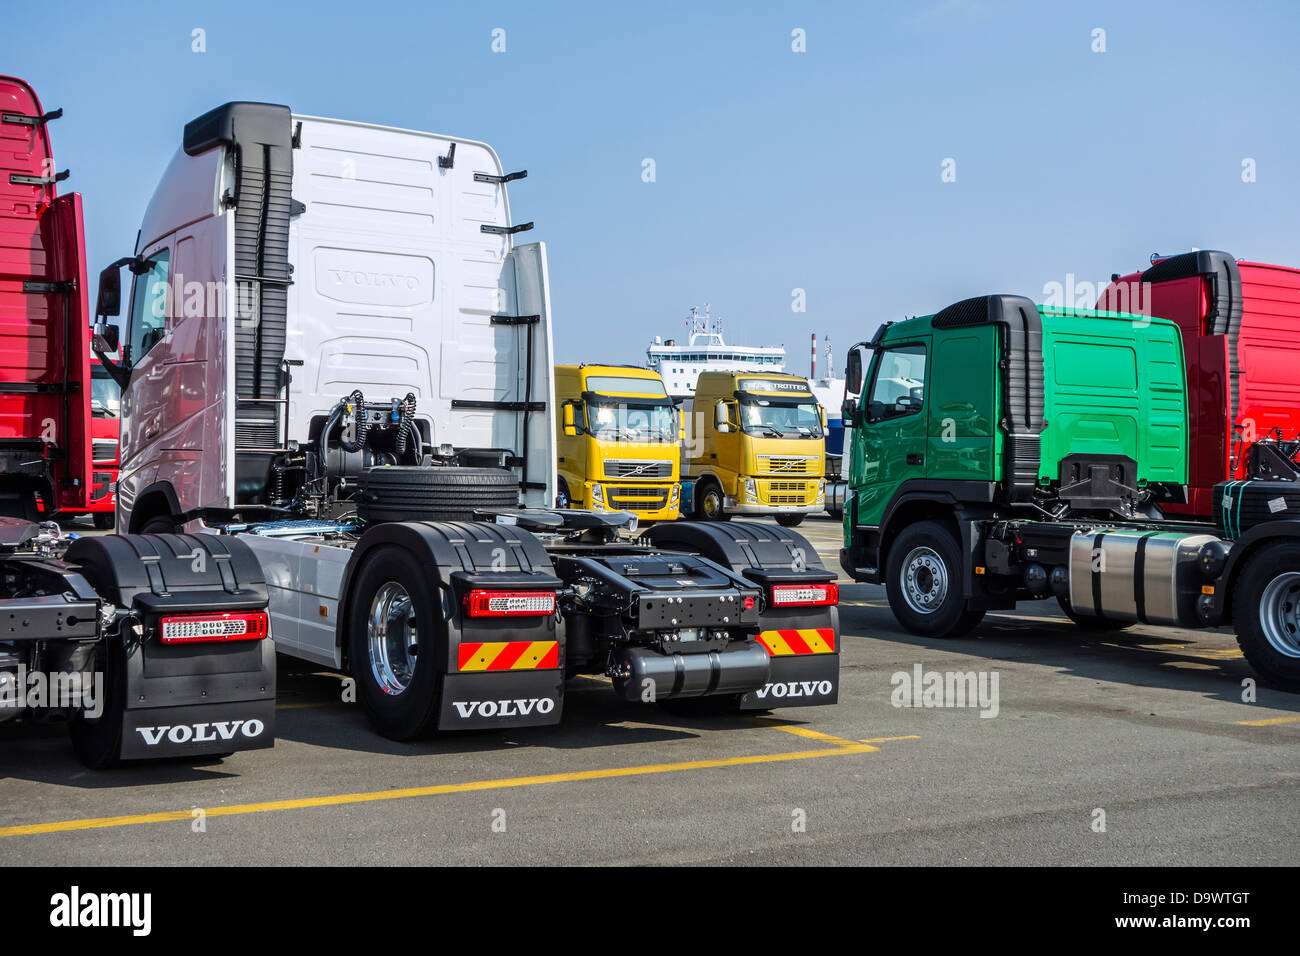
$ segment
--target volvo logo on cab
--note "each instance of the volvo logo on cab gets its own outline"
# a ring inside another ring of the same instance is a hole
[[[416,289],[419,285],[419,280],[416,276],[391,273],[380,273],[333,268],[329,271],[335,282],[339,285]]]

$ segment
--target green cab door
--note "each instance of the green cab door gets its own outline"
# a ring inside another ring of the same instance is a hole
[[[860,422],[854,446],[855,460],[851,463],[858,525],[878,526],[885,507],[899,486],[909,479],[925,477],[928,427],[925,394],[930,336],[922,336],[903,343],[887,345],[875,355],[860,411]]]

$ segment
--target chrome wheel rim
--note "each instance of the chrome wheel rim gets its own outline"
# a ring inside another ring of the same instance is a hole
[[[1300,658],[1300,572],[1286,572],[1275,577],[1266,587],[1260,600],[1260,620],[1265,638],[1278,653],[1291,658]]]
[[[711,518],[717,516],[721,510],[721,504],[719,495],[715,491],[711,490],[705,494],[703,503],[704,511],[706,516]]]
[[[381,690],[389,695],[397,695],[405,691],[410,684],[416,664],[418,632],[414,609],[408,592],[397,582],[387,582],[379,588],[372,600],[367,622],[367,638],[372,676]]]
[[[911,550],[904,558],[901,575],[902,592],[907,605],[916,613],[927,615],[936,612],[947,596],[949,585],[949,575],[945,564],[937,552],[927,546],[920,546]]]

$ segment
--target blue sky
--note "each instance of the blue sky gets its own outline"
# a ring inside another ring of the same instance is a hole
[[[55,13],[35,4],[10,6],[0,42],[0,70],[31,81],[47,108],[65,108],[52,129],[56,159],[85,198],[90,273],[130,250],[147,200],[188,119],[232,98],[283,102],[296,111],[435,131],[490,142],[508,169],[528,168],[528,179],[511,187],[512,212],[549,245],[558,360],[640,362],[650,335],[681,335],[687,307],[711,301],[735,340],[787,346],[796,372],[806,370],[809,333],[830,334],[838,348],[867,337],[881,320],[928,312],[971,294],[1014,291],[1042,301],[1046,282],[1096,281],[1143,266],[1150,254],[1220,247],[1240,257],[1300,266],[1299,3],[1052,3],[946,0],[922,3],[567,4],[545,3],[231,3],[61,3]],[[206,53],[191,53],[191,30],[206,30]],[[793,289],[805,289],[807,312],[791,311]],[[491,51],[493,29],[505,29],[505,53]],[[791,51],[794,29],[806,31],[806,53]],[[643,159],[655,160],[655,183],[642,182]],[[942,163],[955,159],[956,181],[941,182]],[[1246,158],[1255,162],[1256,182],[1241,181]],[[1092,52],[1096,28],[1105,30],[1105,52]]]

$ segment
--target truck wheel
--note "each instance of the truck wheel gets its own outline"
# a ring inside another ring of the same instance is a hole
[[[409,740],[427,736],[437,727],[440,699],[436,638],[439,616],[427,583],[410,553],[400,547],[382,547],[368,557],[356,576],[348,624],[350,665],[358,690],[358,699],[379,733],[393,740]]]
[[[93,515],[93,524],[96,529],[101,530],[112,530],[115,524],[115,517],[113,513],[97,513]]]
[[[728,520],[724,510],[724,497],[720,486],[712,480],[702,483],[697,504],[697,515],[701,520],[715,521]]]
[[[892,544],[888,554],[885,580],[888,600],[894,616],[905,629],[919,635],[938,638],[959,637],[969,632],[983,619],[984,611],[966,611],[962,594],[961,564],[958,546],[951,532],[941,523],[926,521],[907,527]]]
[[[556,508],[561,509],[568,509],[572,507],[572,501],[567,483],[564,479],[558,479],[558,487],[556,499]]]
[[[1300,688],[1300,543],[1282,543],[1266,548],[1252,556],[1236,581],[1232,596],[1233,617],[1239,645],[1246,659],[1257,672],[1275,682],[1293,690]]]
[[[1079,613],[1074,610],[1067,597],[1058,595],[1057,600],[1063,614],[1077,626],[1084,629],[1104,631],[1120,631],[1132,626],[1133,622],[1120,621]]]
[[[125,661],[119,637],[109,636],[101,652],[95,656],[96,673],[103,673],[105,699],[100,717],[91,719],[78,712],[69,723],[69,731],[74,751],[79,760],[89,769],[107,769],[121,764],[122,730],[126,694]]]
[[[146,520],[138,533],[143,534],[173,534],[178,532],[177,526],[169,515],[156,515]]]
[[[519,480],[517,475],[507,469],[446,466],[379,466],[366,469],[359,478],[358,515],[369,522],[419,520],[440,521],[473,521],[475,510],[510,509],[519,507]]]
[[[796,527],[802,523],[805,516],[802,514],[777,514],[776,519],[777,523],[784,527]]]

